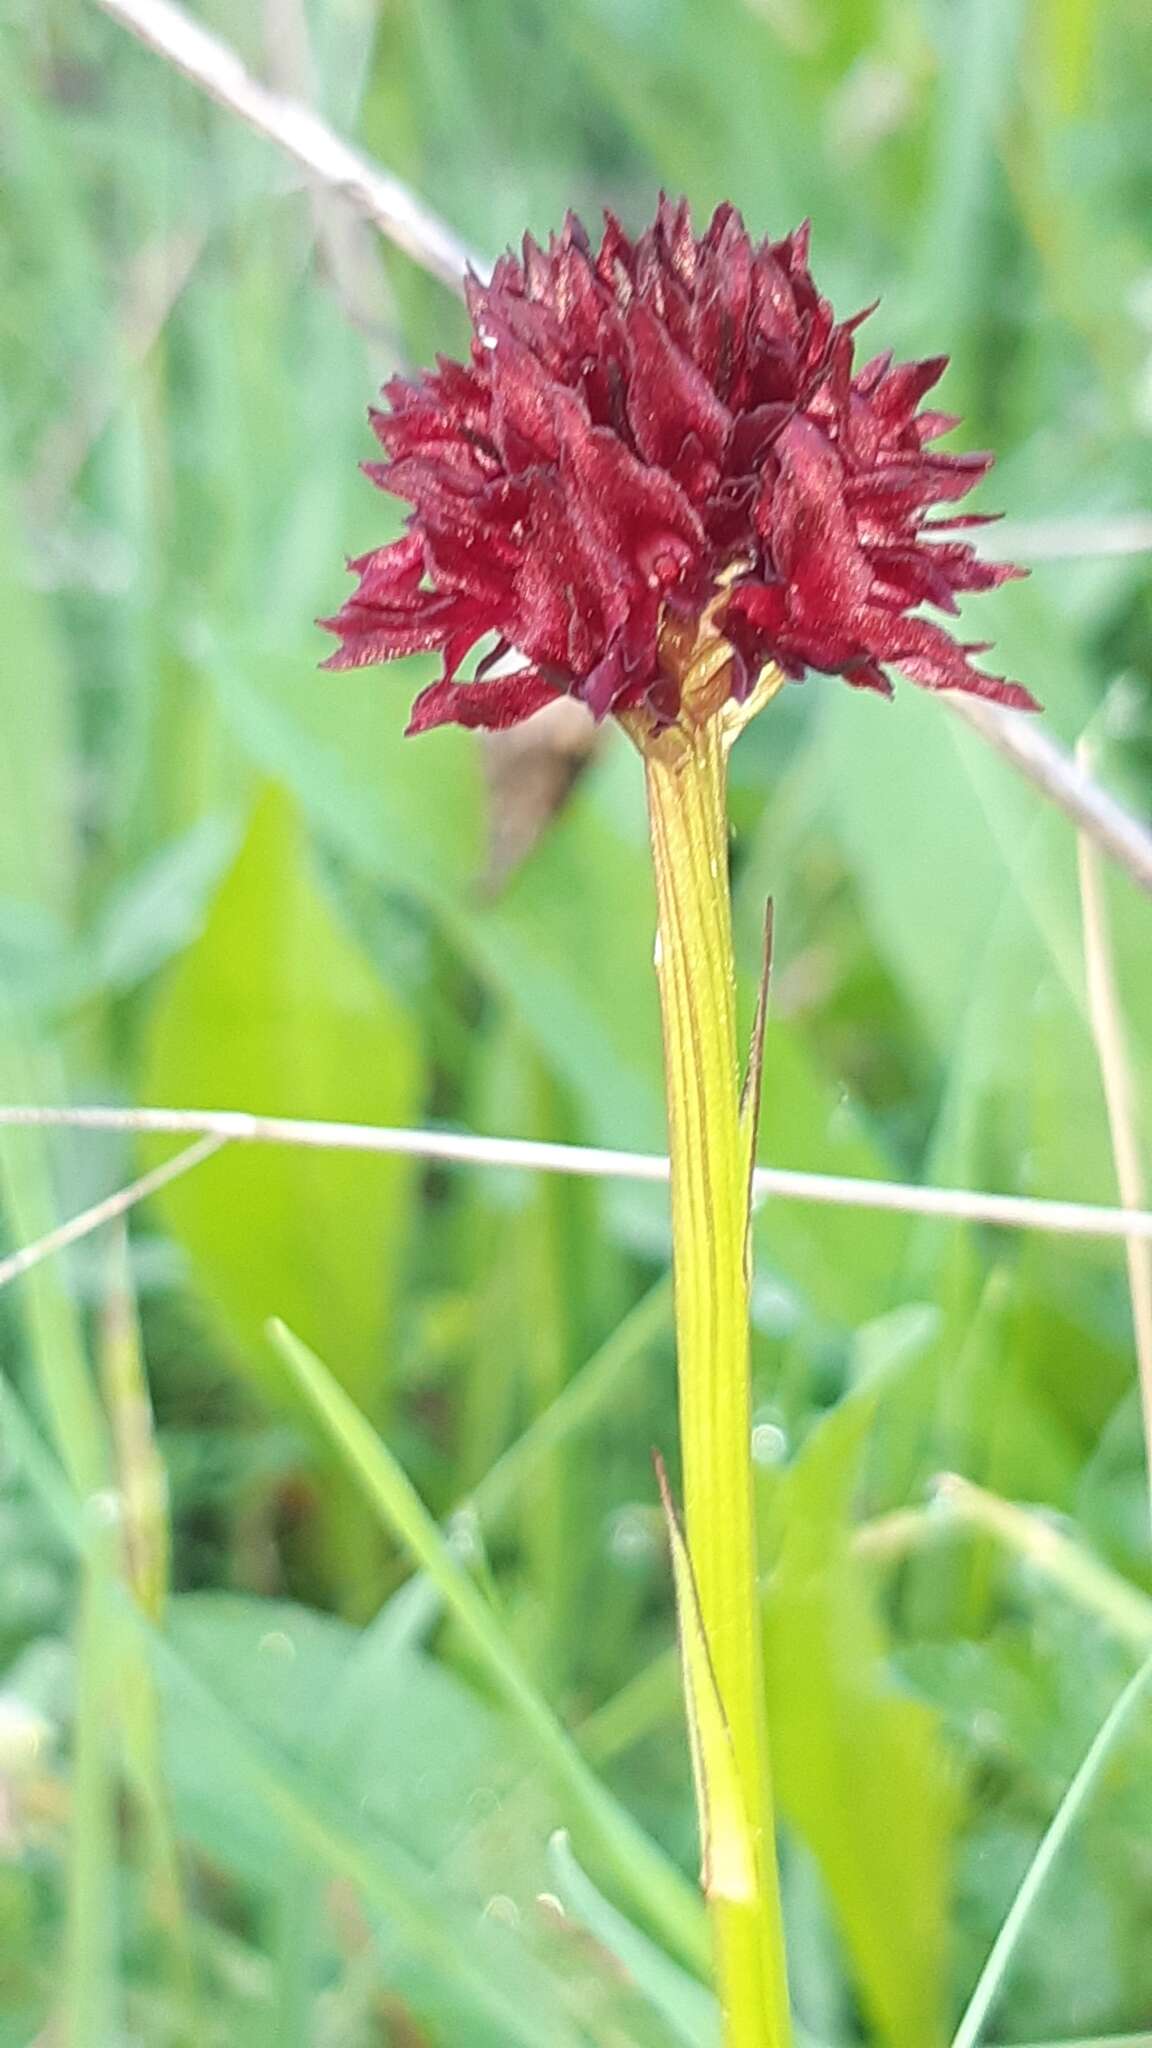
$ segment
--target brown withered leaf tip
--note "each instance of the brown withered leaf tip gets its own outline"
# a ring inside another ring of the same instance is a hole
[[[957,420],[920,405],[946,368],[946,357],[897,365],[885,353],[855,368],[855,334],[864,314],[839,324],[808,270],[808,229],[754,245],[737,211],[724,204],[697,238],[686,202],[661,199],[653,226],[632,240],[610,214],[598,250],[573,215],[544,251],[531,240],[498,262],[490,284],[468,281],[473,338],[467,365],[440,358],[434,372],[390,382],[372,422],[387,459],[366,467],[375,482],[413,507],[405,536],[352,562],[360,586],[328,626],[342,642],[327,666],[349,668],[438,649],[444,672],[415,702],[410,732],[449,722],[498,730],[518,723],[564,692],[584,702],[596,718],[642,708],[659,724],[680,711],[678,669],[669,653],[703,620],[730,648],[727,690],[743,700],[768,663],[799,680],[811,669],[890,695],[889,667],[932,690],[957,690],[1034,710],[1028,691],[972,665],[985,644],[961,644],[919,607],[955,612],[957,593],[987,589],[1023,571],[985,561],[957,531],[982,523],[983,515],[930,516],[962,499],[990,468],[991,456],[932,451]],[[470,678],[459,679],[467,656],[490,641]]]

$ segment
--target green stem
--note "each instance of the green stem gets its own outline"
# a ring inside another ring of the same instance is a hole
[[[766,1727],[762,1622],[758,1594],[752,1471],[747,1269],[748,1165],[740,1114],[726,802],[726,741],[720,718],[715,713],[696,726],[684,722],[643,744],[658,905],[657,967],[663,1019],[671,1167],[675,1300],[686,1535],[708,1660],[730,1742],[751,1851],[751,1881],[739,1897],[709,1881],[707,1756],[698,1755],[704,1860],[727,2048],[786,2048],[791,2039]]]

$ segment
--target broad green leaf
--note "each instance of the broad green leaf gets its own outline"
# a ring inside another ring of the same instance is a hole
[[[471,737],[455,730],[404,743],[403,729],[413,688],[410,668],[385,675],[318,677],[289,663],[274,670],[253,663],[242,676],[222,662],[216,672],[222,702],[244,744],[265,771],[285,780],[315,826],[381,885],[410,894],[437,915],[471,964],[515,1007],[579,1102],[591,1138],[605,1142],[655,1143],[660,1130],[659,1031],[651,958],[654,907],[640,820],[640,774],[624,751],[582,790],[501,896],[486,902],[480,888],[487,860],[480,758]]]
[[[387,1657],[369,1657],[372,1634],[298,1605],[219,1594],[181,1596],[173,1603],[171,1638],[221,1703],[269,1749],[294,1762],[313,1782],[362,1805],[365,1814],[429,1869],[447,1861],[467,1831],[468,1804],[477,1787],[509,1776],[518,1757],[491,1708],[449,1672],[411,1644],[391,1643]],[[231,1850],[254,1875],[266,1850],[258,1827],[236,1814]],[[180,1772],[184,1798],[193,1795],[192,1773]],[[439,1759],[434,1772],[423,1768],[429,1754]]]
[[[418,1115],[423,1083],[415,1027],[343,932],[315,874],[297,815],[280,791],[267,790],[256,808],[240,854],[214,900],[203,933],[171,972],[150,1021],[145,1096],[154,1103],[383,1124],[410,1124]],[[389,1382],[388,1325],[407,1225],[412,1169],[400,1161],[278,1147],[235,1147],[168,1191],[164,1205],[173,1231],[189,1248],[205,1286],[245,1344],[248,1366],[272,1387],[258,1339],[267,1315],[283,1309],[339,1355],[347,1383],[370,1410],[377,1409]]]
[[[861,1997],[886,2048],[931,2048],[942,2039],[946,1989],[951,1839],[957,1816],[956,1792],[932,1712],[899,1688],[885,1662],[888,1646],[862,1570],[850,1552],[851,1508],[863,1453],[885,1384],[872,1376],[817,1426],[783,1484],[774,1508],[781,1539],[767,1602],[772,1750],[782,1811],[817,1857]]]

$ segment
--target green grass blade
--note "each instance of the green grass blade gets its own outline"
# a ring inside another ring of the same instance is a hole
[[[86,1496],[106,1485],[110,1464],[106,1430],[88,1363],[78,1312],[54,1261],[29,1270],[18,1292],[37,1383],[37,1404],[49,1421],[59,1455],[77,1495]],[[33,1243],[59,1222],[59,1214],[51,1183],[49,1148],[41,1131],[8,1130],[0,1141],[0,1197],[14,1246]],[[0,1082],[7,1100],[54,1100],[60,1083],[55,1063],[32,1053],[22,1021],[7,1014],[0,1000]]]
[[[4,1447],[6,1461],[24,1477],[29,1488],[43,1508],[54,1534],[71,1553],[82,1554],[84,1541],[81,1513],[77,1500],[57,1459],[45,1443],[35,1422],[9,1379],[0,1377],[0,1440]]]
[[[122,1583],[149,1620],[160,1622],[167,1598],[170,1543],[167,1480],[156,1442],[127,1237],[122,1227],[113,1233],[103,1308],[98,1327],[98,1363],[116,1469],[118,1572]],[[118,1609],[112,1618],[116,1647],[115,1709],[127,1780],[134,1798],[147,1911],[162,1941],[164,1997],[173,2017],[173,2041],[190,2044],[203,2036],[203,2020],[198,2011],[191,1927],[182,1866],[163,1769],[162,1728],[154,1678],[138,1639]]]
[[[566,1911],[586,1928],[619,1961],[628,1976],[667,2023],[676,2040],[687,2048],[715,2048],[719,2040],[720,2015],[715,1997],[668,1958],[599,1892],[575,1857],[567,1833],[561,1829],[549,1842],[549,1860],[557,1891]]]
[[[953,2041],[952,2048],[976,2048],[1055,1861],[1096,1786],[1133,1713],[1152,1682],[1152,1658],[1148,1659],[1119,1695],[1080,1764],[1024,1878],[985,1965]]]
[[[671,1327],[672,1279],[665,1275],[638,1301],[575,1376],[496,1461],[475,1488],[467,1504],[488,1524],[498,1521],[525,1480],[536,1472],[539,1462],[601,1417],[619,1394],[628,1375],[646,1353]]]
[[[72,1744],[71,1805],[67,1860],[67,1899],[62,1983],[57,2018],[60,2048],[90,2048],[119,2038],[116,1786],[109,1723],[113,1699],[115,1630],[110,1625],[109,1585],[114,1568],[112,1524],[96,1531],[84,1569],[76,1633],[76,1686]]]
[[[681,1958],[702,1973],[709,1968],[709,1950],[701,1910],[693,1889],[593,1775],[570,1738],[524,1672],[487,1602],[452,1554],[442,1532],[394,1458],[320,1360],[280,1322],[270,1324],[271,1338],[347,1467],[386,1526],[439,1593],[447,1611],[463,1631],[492,1688],[523,1727],[540,1762],[564,1800],[575,1841],[603,1881],[614,1886]]]
[[[1117,2035],[1068,2040],[1024,2043],[1019,2044],[1019,2048],[1152,2048],[1152,2033],[1143,2032],[1136,2034]]]

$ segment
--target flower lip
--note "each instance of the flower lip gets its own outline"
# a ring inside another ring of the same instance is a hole
[[[444,671],[415,703],[410,731],[450,722],[497,729],[519,721],[566,691],[601,716],[645,711],[657,726],[684,711],[676,650],[705,619],[727,654],[719,690],[742,702],[767,668],[799,680],[811,669],[891,695],[890,667],[928,689],[965,691],[1020,708],[1036,708],[1026,689],[974,667],[975,645],[958,642],[920,608],[956,612],[958,598],[1026,572],[986,560],[959,532],[988,515],[930,516],[962,499],[991,466],[989,455],[945,453],[929,445],[957,425],[953,415],[919,408],[946,368],[945,356],[897,365],[884,353],[854,369],[854,334],[864,314],[839,324],[808,271],[808,229],[754,244],[735,210],[723,205],[698,237],[685,202],[661,199],[653,225],[633,240],[609,213],[598,250],[572,214],[545,250],[526,237],[521,256],[504,255],[489,282],[467,281],[474,340],[467,364],[439,358],[435,370],[386,386],[387,408],[371,414],[385,459],[366,466],[374,482],[412,506],[405,535],[351,563],[360,585],[327,626],[341,642],[326,666],[343,669],[436,649]],[[470,651],[491,637],[519,666],[488,658],[461,679]]]

